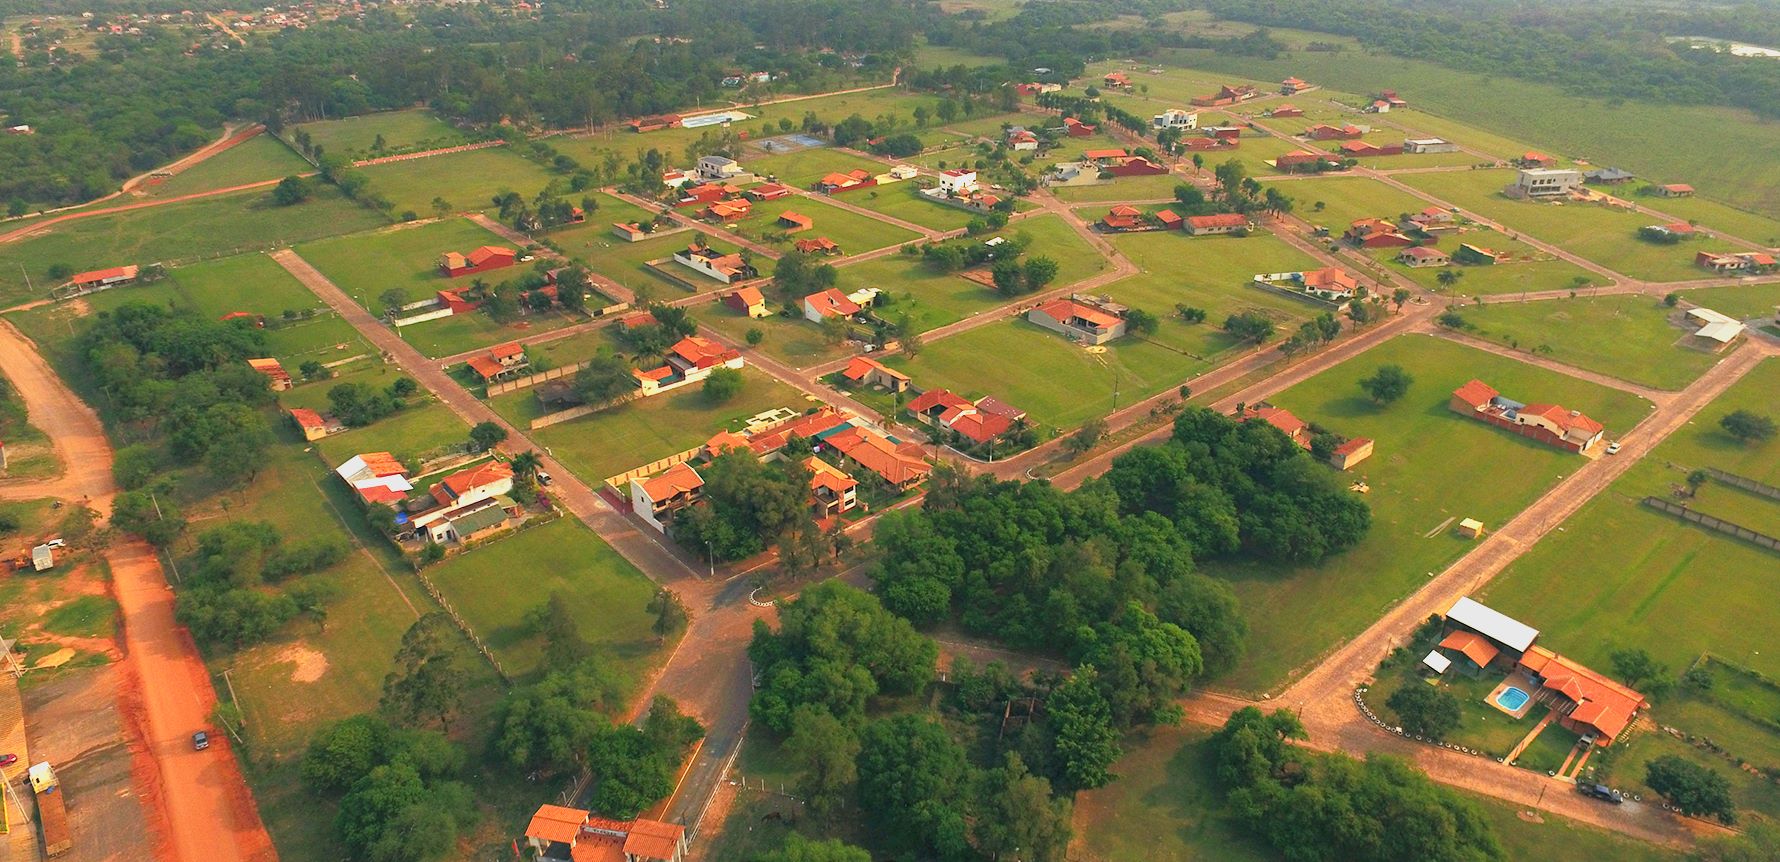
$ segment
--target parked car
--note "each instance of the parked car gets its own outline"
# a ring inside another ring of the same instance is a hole
[[[547,472],[540,470],[536,471],[536,476],[539,484],[546,486],[550,485],[554,479]]]
[[[65,540],[59,537],[55,537],[48,540],[45,544],[52,549],[58,549],[65,548],[66,544]]]
[[[18,755],[13,753],[7,753],[5,754],[0,754],[0,767],[10,766],[18,761]]]
[[[1583,783],[1578,785],[1578,790],[1585,795],[1615,804],[1622,804],[1624,800],[1620,791],[1608,788],[1606,785],[1594,783]]]
[[[192,736],[192,743],[195,750],[201,751],[209,748],[209,738],[207,732],[202,730],[195,732]]]
[[[1610,455],[1617,454],[1621,451],[1622,445],[1619,441],[1614,441],[1607,446],[1606,453]]]

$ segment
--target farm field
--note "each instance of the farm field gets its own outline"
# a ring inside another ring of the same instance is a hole
[[[391,200],[397,213],[409,211],[422,215],[434,214],[434,198],[442,198],[456,211],[493,209],[492,198],[507,191],[518,192],[529,202],[555,177],[545,168],[505,148],[491,148],[377,165],[359,169],[369,181],[369,188]]]
[[[1609,667],[1612,650],[1639,645],[1673,669],[1685,668],[1706,651],[1733,659],[1771,678],[1780,677],[1780,653],[1765,634],[1780,625],[1780,616],[1765,598],[1780,586],[1780,571],[1771,552],[1685,523],[1639,504],[1644,495],[1668,496],[1692,469],[1709,466],[1769,484],[1780,484],[1780,442],[1745,447],[1720,429],[1718,419],[1737,408],[1771,412],[1773,391],[1780,385],[1780,361],[1766,360],[1564,524],[1562,532],[1549,535],[1509,567],[1483,591],[1482,601],[1541,630],[1541,642],[1595,667]],[[1708,482],[1697,501],[1703,509],[1740,492]],[[1780,521],[1780,503],[1773,503],[1768,523],[1749,526],[1771,528]]]
[[[1124,756],[1112,766],[1120,779],[1106,787],[1077,796],[1074,824],[1078,840],[1071,846],[1086,850],[1085,858],[1116,862],[1257,862],[1279,858],[1266,844],[1247,835],[1225,804],[1225,791],[1213,776],[1208,754],[1209,729],[1198,727],[1156,729],[1124,739]],[[1493,826],[1507,859],[1568,858],[1600,858],[1631,862],[1680,862],[1682,857],[1648,844],[1626,839],[1545,813],[1543,823],[1529,823],[1517,817],[1517,807],[1493,799],[1468,795]]]
[[[276,248],[285,245],[372,228],[386,223],[377,213],[345,199],[330,188],[319,188],[310,201],[291,207],[276,207],[264,189],[116,214],[95,216],[55,225],[50,232],[0,245],[0,301],[43,295],[56,282],[48,277],[50,267],[64,263],[76,272],[134,263],[162,262],[169,264]]]
[[[559,592],[564,595],[580,621],[581,635],[599,651],[602,667],[622,680],[625,691],[635,687],[661,648],[650,628],[653,617],[644,610],[655,589],[650,580],[573,517],[565,516],[545,525],[529,528],[449,558],[425,571],[448,600],[488,644],[509,674],[522,679],[539,674],[545,640],[525,622],[526,614]],[[533,573],[523,588],[516,588],[511,575],[523,571]]]
[[[378,113],[335,120],[327,120],[302,124],[290,128],[289,135],[299,130],[308,133],[313,145],[322,147],[325,153],[342,155],[357,160],[375,156],[373,146],[378,136],[383,136],[386,152],[406,152],[449,147],[471,142],[468,137],[429,111],[414,109]]]
[[[757,203],[748,217],[739,222],[734,230],[743,236],[784,251],[791,250],[797,240],[825,237],[839,244],[844,254],[855,254],[919,239],[920,235],[899,227],[825,203],[820,199],[795,195],[781,199]],[[808,230],[785,235],[785,226],[778,223],[778,217],[787,211],[810,217],[814,226]]]
[[[1171,348],[1214,361],[1225,351],[1241,347],[1240,343],[1222,330],[1221,324],[1230,314],[1255,310],[1271,318],[1282,335],[1300,321],[1335,307],[1252,287],[1251,278],[1258,272],[1298,271],[1317,267],[1316,261],[1271,235],[1258,234],[1243,238],[1227,237],[1188,238],[1177,232],[1161,231],[1118,236],[1112,241],[1144,272],[1108,285],[1105,292],[1115,300],[1158,316],[1159,329],[1152,339]],[[1191,325],[1177,317],[1176,305],[1202,308],[1208,313],[1205,322]]]
[[[1669,317],[1681,314],[1653,297],[1634,295],[1579,298],[1529,303],[1492,303],[1463,309],[1464,319],[1478,327],[1476,334],[1510,346],[1542,354],[1560,362],[1664,389],[1681,389],[1724,356],[1681,344],[1693,330],[1670,324]]]
[[[589,484],[598,487],[607,477],[702,444],[722,428],[739,429],[741,420],[771,408],[786,407],[800,411],[805,405],[804,395],[755,369],[743,368],[745,385],[740,394],[726,404],[712,405],[702,393],[698,384],[656,396],[636,400],[530,433],[532,437]],[[491,407],[523,429],[543,412],[532,388],[492,398]]]
[[[1550,401],[1584,412],[1607,426],[1609,436],[1617,436],[1645,417],[1651,405],[1637,397],[1429,336],[1405,334],[1268,399],[1303,419],[1346,436],[1366,436],[1376,441],[1376,454],[1350,472],[1369,484],[1373,526],[1361,544],[1317,566],[1293,568],[1257,563],[1207,563],[1203,568],[1232,582],[1251,627],[1247,655],[1222,684],[1245,691],[1273,690],[1318,655],[1356,633],[1387,607],[1472,547],[1448,527],[1461,518],[1475,518],[1492,528],[1503,523],[1580,465],[1580,456],[1542,445],[1454,413],[1446,406],[1451,391],[1472,378],[1482,379],[1510,397],[1525,401]],[[1403,400],[1380,408],[1364,396],[1356,382],[1384,364],[1400,364],[1415,378]]]
[[[313,168],[283,143],[265,132],[144,189],[150,196],[163,198],[275,179],[310,172]]]
[[[297,253],[373,314],[383,313],[381,294],[395,287],[405,290],[409,302],[424,300],[443,288],[467,287],[476,278],[495,284],[519,276],[526,270],[522,264],[477,275],[448,279],[439,274],[439,258],[448,251],[467,253],[483,245],[511,247],[505,240],[465,218],[448,218],[427,223],[393,226],[385,230],[303,244],[296,248]]]
[[[848,202],[883,214],[932,229],[945,231],[962,229],[979,214],[957,207],[932,201],[919,194],[915,182],[905,181],[882,188],[875,188],[845,194]]]
[[[1398,88],[1414,110],[1389,114],[1388,120],[1506,157],[1534,148],[1559,156],[1582,156],[1597,164],[1622,166],[1654,182],[1688,182],[1708,196],[1758,212],[1771,212],[1780,206],[1780,142],[1769,125],[1743,109],[1644,103],[1581,97],[1559,88],[1518,79],[1455,71],[1430,63],[1353,50],[1338,53],[1294,51],[1273,61],[1217,54],[1204,48],[1171,52],[1169,56],[1201,75],[1222,72],[1276,81],[1291,74],[1351,93],[1369,93],[1384,85]],[[1492,135],[1468,135],[1465,126],[1443,127],[1442,118],[1488,127]],[[1691,130],[1710,127],[1714,134],[1701,138]],[[1661,126],[1652,126],[1651,117],[1663,117]]]
[[[1401,176],[1403,182],[1472,212],[1503,223],[1508,229],[1525,231],[1543,242],[1555,244],[1628,276],[1655,281],[1679,281],[1700,277],[1700,270],[1693,265],[1693,243],[1662,247],[1638,239],[1637,230],[1653,221],[1648,215],[1610,210],[1600,206],[1511,200],[1500,193],[1501,187],[1514,181],[1514,170],[1482,170],[1465,172],[1418,174]]]

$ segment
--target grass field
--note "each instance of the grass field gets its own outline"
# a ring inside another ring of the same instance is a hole
[[[1120,202],[1172,198],[1174,187],[1184,182],[1184,178],[1174,174],[1154,175],[1117,178],[1105,184],[1054,187],[1053,191],[1060,200],[1073,203],[1106,202]],[[1216,164],[1215,160],[1207,159],[1207,167]]]
[[[637,293],[640,298],[655,297],[674,300],[689,293],[684,286],[667,279],[645,265],[647,261],[667,258],[691,245],[705,234],[696,230],[680,230],[631,243],[612,236],[609,226],[589,224],[553,233],[552,238],[567,255],[586,264],[590,270]],[[684,272],[684,276],[710,289],[721,288],[721,283],[679,266]],[[713,247],[733,249],[728,243],[714,239]]]
[[[476,278],[495,284],[522,275],[526,268],[522,265],[449,280],[439,274],[439,258],[448,251],[469,252],[482,245],[510,246],[505,240],[464,218],[448,218],[423,224],[394,226],[382,231],[303,244],[295,250],[355,300],[375,314],[383,313],[380,295],[391,288],[405,289],[409,302],[424,300],[443,288],[466,287]]]
[[[1483,170],[1477,171],[1404,175],[1401,181],[1468,210],[1500,222],[1510,229],[1525,231],[1539,240],[1559,246],[1631,277],[1657,281],[1679,281],[1700,277],[1700,270],[1692,264],[1695,243],[1664,247],[1637,239],[1638,228],[1652,223],[1652,216],[1584,204],[1567,204],[1512,200],[1501,194],[1500,189],[1514,180],[1514,170]]]
[[[1366,436],[1376,441],[1376,454],[1350,472],[1370,485],[1371,530],[1358,546],[1317,566],[1292,568],[1254,563],[1207,563],[1205,569],[1232,582],[1251,626],[1247,656],[1222,683],[1248,692],[1275,688],[1305,664],[1359,631],[1384,610],[1473,546],[1447,527],[1458,518],[1475,518],[1494,529],[1582,464],[1578,456],[1519,437],[1449,411],[1448,393],[1475,376],[1520,401],[1554,401],[1600,420],[1614,437],[1645,417],[1650,405],[1634,396],[1425,335],[1397,337],[1270,399],[1303,419],[1347,436]],[[1366,398],[1356,384],[1380,365],[1395,363],[1407,369],[1415,381],[1406,398],[1381,408]]]
[[[1452,264],[1448,267],[1410,267],[1396,261],[1397,249],[1383,249],[1370,252],[1376,267],[1394,271],[1432,291],[1468,296],[1495,295],[1575,288],[1580,277],[1597,284],[1604,282],[1604,277],[1556,257],[1529,244],[1491,229],[1474,225],[1460,231],[1440,236],[1432,246],[1450,254],[1455,253],[1462,242],[1504,253],[1507,257],[1499,263],[1488,265]],[[1444,268],[1460,272],[1460,281],[1449,287],[1440,283],[1439,274]]]
[[[734,230],[747,238],[784,251],[792,249],[796,240],[825,237],[839,244],[844,254],[855,254],[919,239],[920,235],[899,227],[831,205],[817,199],[795,196],[755,204],[750,216],[740,221]],[[786,228],[777,221],[784,212],[792,212],[809,217],[814,225],[811,229],[777,238]]]
[[[735,340],[743,340],[750,329],[761,329],[765,339],[756,349],[800,369],[846,356],[858,349],[845,343],[832,343],[826,340],[818,326],[799,315],[790,317],[782,316],[777,306],[769,302],[769,308],[775,312],[767,318],[752,319],[718,304],[707,306],[708,311],[700,314],[699,321]],[[885,311],[894,320],[896,315],[906,312],[918,323],[931,313],[929,307],[918,301],[905,307],[893,306]]]
[[[78,271],[135,263],[163,262],[169,264],[271,249],[284,245],[376,227],[385,223],[379,215],[322,187],[310,201],[291,207],[276,207],[262,190],[109,215],[95,216],[55,225],[47,233],[0,245],[0,301],[44,295],[56,282],[48,277],[49,267],[63,263]],[[22,272],[29,275],[31,291]]]
[[[1294,212],[1315,224],[1327,227],[1332,235],[1339,236],[1356,220],[1375,217],[1395,221],[1400,215],[1417,213],[1429,206],[1427,201],[1371,178],[1324,175],[1313,178],[1270,183],[1295,199]]]
[[[596,486],[608,477],[701,444],[719,430],[740,428],[739,421],[775,406],[802,410],[806,405],[804,395],[753,368],[745,368],[743,391],[727,404],[712,405],[696,385],[661,395],[635,400],[591,415],[532,432],[531,437],[591,485]],[[533,390],[522,390],[492,399],[491,406],[522,429],[542,413]]]
[[[507,191],[518,192],[529,202],[555,177],[545,168],[504,148],[492,148],[372,166],[360,169],[370,182],[368,187],[392,201],[396,212],[411,211],[421,215],[429,215],[435,212],[432,200],[442,198],[458,211],[493,209],[492,198]]]
[[[1279,858],[1267,845],[1247,835],[1225,804],[1225,791],[1215,780],[1208,750],[1209,730],[1201,727],[1159,729],[1125,738],[1125,756],[1112,767],[1120,778],[1106,787],[1077,795],[1074,824],[1083,858],[1117,862],[1257,862]],[[1488,798],[1468,795],[1490,821],[1508,859],[1597,858],[1633,862],[1680,862],[1680,855],[1544,813],[1542,823],[1529,823],[1518,818],[1516,806]]]
[[[1780,139],[1769,124],[1740,109],[1587,98],[1550,86],[1512,78],[1454,71],[1434,64],[1353,50],[1336,53],[1294,51],[1271,61],[1217,54],[1205,49],[1170,52],[1172,60],[1201,69],[1276,81],[1290,74],[1350,93],[1370,93],[1383,86],[1395,86],[1415,109],[1392,113],[1379,122],[1397,123],[1508,157],[1530,147],[1561,155],[1586,157],[1595,164],[1618,164],[1656,182],[1688,182],[1710,196],[1755,212],[1774,212],[1780,205]],[[1472,134],[1467,127],[1439,121],[1442,117],[1484,127],[1494,134]],[[1694,130],[1710,128],[1713,134],[1701,137]]]
[[[451,558],[425,571],[449,601],[488,644],[509,674],[524,678],[539,671],[544,639],[524,622],[525,615],[559,591],[567,597],[580,623],[581,635],[600,652],[602,667],[617,674],[627,690],[636,684],[660,647],[650,629],[653,616],[644,610],[655,588],[645,576],[573,517],[564,517],[543,526],[531,528]],[[519,570],[535,573],[522,588],[515,588],[510,576]]]
[[[977,214],[964,209],[933,201],[919,194],[917,185],[911,181],[846,194],[847,202],[899,219],[936,230],[953,230],[965,227]]]
[[[1160,327],[1152,339],[1173,348],[1208,359],[1241,345],[1220,328],[1227,316],[1241,311],[1257,311],[1267,315],[1282,332],[1329,307],[1253,287],[1250,280],[1256,272],[1296,271],[1317,267],[1316,261],[1271,235],[1259,234],[1244,238],[1224,237],[1188,238],[1177,232],[1151,232],[1115,237],[1114,242],[1123,253],[1143,270],[1142,274],[1110,284],[1105,291],[1117,301],[1150,312],[1160,318]],[[1174,313],[1176,304],[1206,309],[1206,322],[1188,325]]]
[[[830,173],[845,173],[857,169],[863,169],[874,175],[887,171],[888,165],[828,147],[815,147],[781,155],[756,156],[742,161],[743,166],[758,175],[776,177],[780,183],[802,189],[808,188]]]
[[[400,460],[418,456],[467,440],[468,428],[449,408],[438,402],[416,403],[373,424],[326,437],[314,444],[329,465],[339,465],[359,453],[388,451]],[[386,366],[376,366],[366,370],[364,382],[387,385],[384,381],[394,379],[394,372],[385,372]],[[325,395],[326,390],[344,380],[361,379],[356,375],[327,382],[318,382],[304,387],[317,389]]]
[[[1684,297],[1689,304],[1705,307],[1744,319],[1759,317],[1774,317],[1780,307],[1780,283],[1768,283],[1715,288],[1685,292]]]
[[[1668,495],[1693,468],[1709,466],[1772,484],[1780,484],[1780,442],[1745,447],[1719,429],[1719,418],[1737,408],[1771,413],[1773,392],[1780,386],[1780,361],[1766,360],[1564,524],[1563,532],[1551,534],[1515,562],[1483,591],[1483,600],[1541,630],[1541,642],[1596,667],[1609,667],[1612,650],[1637,645],[1674,669],[1683,668],[1708,649],[1771,677],[1780,677],[1780,653],[1766,634],[1780,625],[1780,613],[1767,598],[1780,584],[1780,570],[1772,553],[1692,526],[1639,505],[1644,495]],[[1704,508],[1734,491],[1708,483],[1697,502]],[[1780,523],[1780,504],[1773,504],[1769,522],[1749,527],[1772,530]]]
[[[308,133],[313,144],[322,147],[325,153],[348,156],[356,160],[375,156],[372,147],[379,134],[384,138],[386,150],[392,152],[415,151],[455,146],[469,141],[466,136],[428,111],[413,109],[372,114],[341,119],[307,123],[293,127],[287,134],[300,130]]]
[[[1517,348],[1545,354],[1554,360],[1664,389],[1681,389],[1723,357],[1680,344],[1693,331],[1670,324],[1669,317],[1679,313],[1648,296],[1606,296],[1523,303],[1493,303],[1463,309],[1464,318],[1478,327],[1477,334]]]
[[[173,176],[145,188],[148,194],[155,197],[168,197],[229,187],[309,172],[314,169],[283,143],[267,134],[261,134],[207,159]]]

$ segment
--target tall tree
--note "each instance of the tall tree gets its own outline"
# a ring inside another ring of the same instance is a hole
[[[385,712],[406,723],[412,723],[424,717],[438,719],[442,730],[449,731],[449,720],[460,704],[467,673],[455,665],[454,654],[458,646],[457,633],[444,613],[435,611],[420,618],[405,632],[395,657],[396,669],[385,677],[380,705]]]

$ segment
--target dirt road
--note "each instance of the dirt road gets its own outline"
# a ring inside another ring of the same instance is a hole
[[[152,782],[137,790],[157,804],[159,820],[168,825],[166,839],[157,850],[162,858],[184,862],[273,862],[277,857],[227,740],[218,736],[209,751],[192,750],[191,732],[209,728],[215,695],[205,667],[187,632],[174,621],[172,592],[151,548],[138,540],[117,537],[105,553],[122,622],[125,672],[131,679],[117,705],[145,743],[146,762],[139,765]],[[38,355],[33,344],[9,324],[0,323],[0,370],[13,380],[35,424],[53,440],[67,470],[62,477],[33,485],[10,485],[4,491],[17,497],[68,496],[108,513],[112,495],[111,454],[96,414],[79,401]]]

